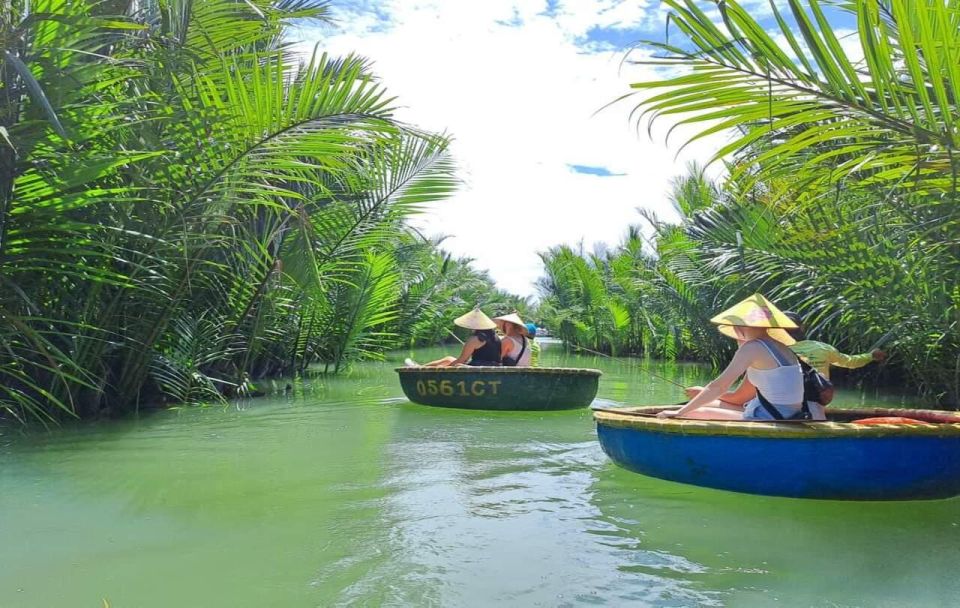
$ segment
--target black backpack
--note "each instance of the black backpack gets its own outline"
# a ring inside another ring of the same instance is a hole
[[[831,402],[833,398],[834,388],[832,384],[826,377],[804,361],[800,360],[803,377],[804,391],[802,407],[798,413],[788,419],[791,420],[812,420],[812,415],[809,406],[809,402],[817,402],[824,406]],[[775,420],[785,420],[782,414],[757,390],[757,396],[763,409]]]
[[[828,405],[832,401],[834,394],[834,387],[830,380],[804,361],[800,359],[800,363],[803,376],[804,388],[804,402],[811,401],[816,402],[824,406]]]

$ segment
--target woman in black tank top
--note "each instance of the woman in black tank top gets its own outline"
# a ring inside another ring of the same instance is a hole
[[[501,365],[501,340],[493,330],[475,330],[473,336],[481,341],[484,344],[479,348],[473,351],[468,365],[475,366],[496,366]]]
[[[459,365],[484,366],[501,366],[501,344],[500,339],[493,330],[497,325],[478,309],[473,311],[454,320],[454,324],[474,331],[464,344],[461,353],[458,357],[447,356],[423,365],[434,367],[443,367]],[[413,362],[408,360],[407,365],[417,365]]]

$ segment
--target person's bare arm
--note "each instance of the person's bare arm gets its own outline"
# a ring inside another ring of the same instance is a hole
[[[727,392],[720,396],[718,400],[734,405],[742,406],[756,396],[756,387],[750,382],[748,378],[744,377],[741,383],[735,390]]]
[[[451,365],[464,365],[469,361],[474,351],[483,346],[483,342],[475,336],[471,336],[464,344],[461,353]]]
[[[747,368],[759,354],[762,347],[758,344],[751,342],[740,347],[724,371],[715,379],[705,386],[703,390],[678,411],[673,413],[661,412],[664,416],[682,416],[687,413],[703,406],[718,398],[727,391],[734,381],[745,373]]]
[[[515,347],[513,341],[504,337],[501,341],[501,359],[512,358],[511,353]]]
[[[743,380],[737,388],[731,391],[728,391],[719,397],[719,401],[733,405],[742,406],[756,395],[756,389],[745,376]],[[701,386],[694,386],[684,389],[688,399],[692,399],[705,389]]]

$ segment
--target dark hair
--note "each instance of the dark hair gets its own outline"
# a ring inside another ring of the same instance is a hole
[[[498,343],[499,341],[498,337],[493,329],[487,329],[483,330],[474,330],[474,334],[481,339],[485,343],[491,342]]]
[[[800,341],[806,339],[802,317],[797,313],[790,311],[785,311],[784,315],[794,322],[799,327],[796,329],[784,329],[793,339]]]

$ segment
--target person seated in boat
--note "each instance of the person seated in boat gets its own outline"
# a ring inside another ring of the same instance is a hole
[[[497,324],[476,307],[474,310],[454,320],[454,324],[460,327],[473,330],[473,334],[466,340],[458,357],[448,356],[423,365],[431,367],[444,367],[465,365],[472,366],[501,366],[501,340],[497,335],[495,331]],[[409,367],[418,365],[408,358],[405,362]]]
[[[789,348],[801,359],[828,379],[830,379],[830,367],[834,366],[849,369],[857,369],[865,366],[873,362],[883,362],[887,356],[886,352],[878,349],[866,353],[851,355],[840,352],[836,347],[822,342],[806,339],[802,318],[797,314],[789,311],[784,313],[792,321],[796,324],[798,328],[788,330],[788,334],[797,341]]]
[[[531,353],[530,360],[530,367],[538,367],[541,347],[536,338],[538,331],[537,326],[533,323],[527,322],[526,326],[529,338],[529,345]]]
[[[514,367],[530,367],[531,351],[527,337],[528,331],[526,325],[516,312],[493,318],[498,328],[503,334],[501,342],[501,357],[502,365]]]
[[[740,412],[744,410],[746,403],[756,396],[756,388],[750,383],[749,379],[744,376],[736,389],[729,390],[718,397],[714,402],[710,403],[710,407],[718,407]],[[704,386],[692,386],[684,389],[688,400],[692,399],[698,395],[704,390]]]
[[[722,333],[737,340],[739,347],[728,367],[715,379],[698,392],[680,410],[659,412],[658,417],[664,418],[673,417],[718,420],[761,420],[794,419],[809,415],[809,407],[803,400],[804,391],[803,376],[798,358],[788,347],[795,340],[784,330],[797,328],[796,324],[760,294],[756,294],[711,319]],[[736,391],[728,392],[734,381],[745,375],[745,380]]]

